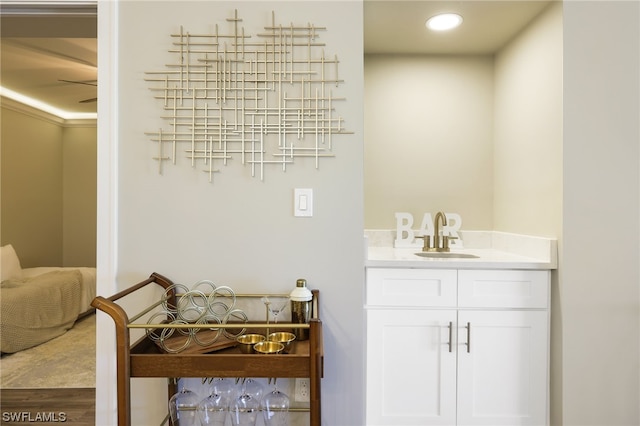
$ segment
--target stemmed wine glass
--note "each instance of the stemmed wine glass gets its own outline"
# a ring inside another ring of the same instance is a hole
[[[261,298],[262,302],[266,305],[268,311],[273,317],[275,323],[277,323],[279,315],[287,308],[290,298],[291,297],[285,296],[275,296],[269,297],[265,296]],[[269,322],[269,318],[267,318],[267,325]],[[267,328],[267,335],[269,331]]]
[[[229,402],[228,398],[224,394],[213,391],[209,396],[200,401],[197,407],[197,412],[201,422],[201,425],[224,426],[225,424]]]
[[[233,391],[233,386],[231,382],[222,378],[214,378],[209,380],[211,384],[210,391],[210,395],[201,401],[197,406],[197,410],[202,426],[208,425],[217,426],[224,426],[226,421],[227,413]]]
[[[259,410],[260,404],[259,402],[262,392],[261,386],[256,382],[251,379],[245,379],[242,383],[239,394],[231,403],[229,407],[229,410],[233,426],[255,426]],[[249,389],[254,385],[255,389]]]
[[[264,421],[266,426],[289,426],[288,417],[290,402],[288,396],[277,388],[277,379],[273,377],[274,389],[263,397],[260,405],[263,415]]]
[[[169,405],[169,409],[172,422],[173,425],[182,426],[197,426],[197,422],[196,411],[199,400],[195,392],[187,389],[183,386],[179,391],[170,398]]]
[[[259,402],[262,398],[264,391],[262,384],[258,381],[252,378],[243,378],[239,380],[241,380],[239,390],[238,388],[239,395],[246,394],[250,395]]]

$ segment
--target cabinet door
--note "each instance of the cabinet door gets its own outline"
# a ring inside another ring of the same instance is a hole
[[[366,426],[382,425],[398,426],[421,425],[455,425],[455,369],[455,310],[430,310],[368,309],[367,314],[367,374],[366,397]],[[450,322],[452,326],[451,334],[449,330]],[[453,340],[450,345],[450,335]]]
[[[507,425],[511,426],[522,425],[538,426],[547,424],[548,355],[548,315],[546,311],[458,311],[458,425],[488,425],[492,426]],[[465,327],[470,323],[470,331]]]

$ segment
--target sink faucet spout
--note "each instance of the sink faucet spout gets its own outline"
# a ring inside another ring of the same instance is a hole
[[[440,224],[442,224],[442,227],[447,226],[447,220],[445,215],[441,210],[435,215],[434,222],[434,248],[439,251],[444,250],[445,248],[445,244],[441,243],[440,233],[441,227],[440,229]],[[444,236],[443,239],[444,241]]]

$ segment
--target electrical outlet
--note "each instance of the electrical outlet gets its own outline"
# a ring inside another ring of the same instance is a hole
[[[295,382],[295,402],[310,402],[310,382],[308,378],[297,378]]]

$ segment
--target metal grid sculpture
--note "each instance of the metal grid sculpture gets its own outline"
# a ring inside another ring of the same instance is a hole
[[[254,37],[246,34],[236,10],[233,18],[226,19],[232,28],[231,34],[220,33],[216,23],[214,34],[191,34],[180,27],[180,34],[171,34],[173,48],[168,51],[177,55],[178,63],[167,65],[168,70],[147,72],[146,80],[151,82],[155,98],[163,101],[164,113],[161,117],[168,122],[170,129],[146,133],[157,146],[157,155],[152,158],[158,162],[158,172],[162,174],[164,162],[171,161],[175,166],[177,152],[184,149],[192,167],[203,167],[211,183],[220,166],[239,159],[243,165],[250,165],[252,178],[258,176],[264,181],[265,164],[281,165],[283,171],[299,157],[315,158],[315,168],[319,168],[320,157],[333,157],[332,140],[335,135],[353,133],[345,130],[343,118],[336,114],[334,102],[346,99],[334,96],[332,89],[344,81],[339,78],[337,55],[327,59],[323,44],[317,41],[319,32],[327,29],[310,24],[304,26],[276,24],[274,11],[271,24]]]

